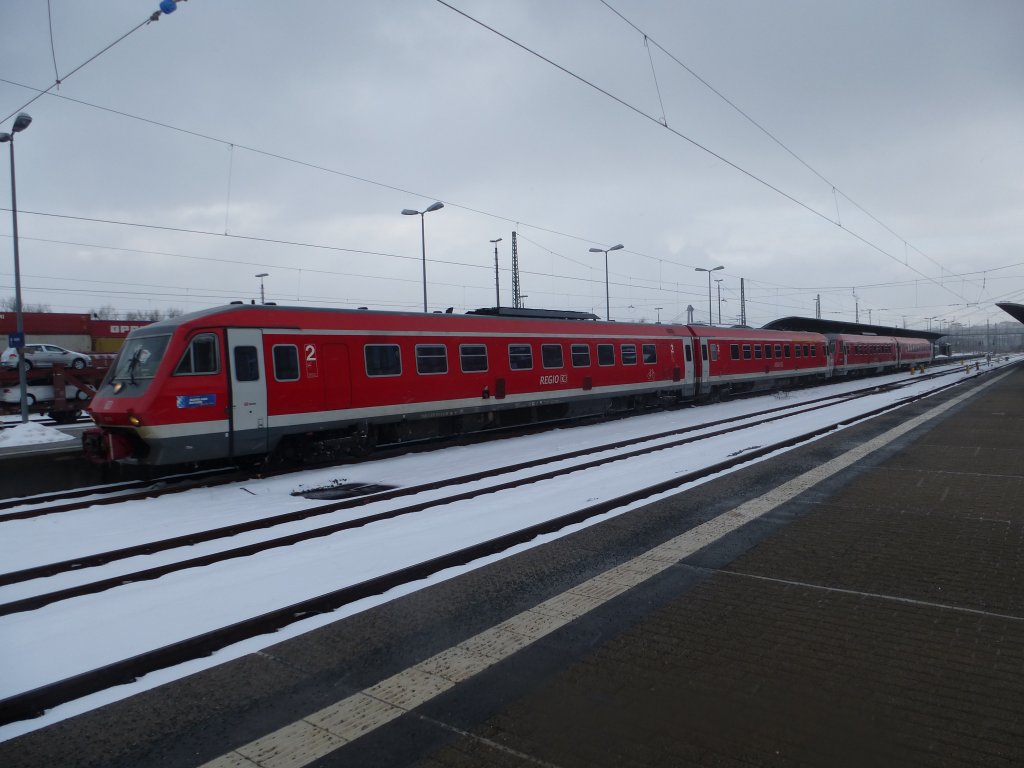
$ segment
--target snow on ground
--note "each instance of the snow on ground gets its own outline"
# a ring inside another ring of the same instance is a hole
[[[77,439],[54,428],[45,426],[30,421],[14,427],[4,429],[0,434],[0,448],[5,448],[58,442]]]
[[[634,490],[793,434],[800,434],[840,416],[847,417],[969,375],[961,371],[935,382],[918,381],[910,388],[803,414],[791,419],[638,458],[472,501],[444,504],[425,514],[402,517],[207,568],[188,570],[51,605],[39,610],[0,618],[0,657],[13,661],[0,680],[0,698],[282,606],[290,604]],[[76,551],[99,551],[178,534],[184,529],[206,528],[319,504],[290,494],[299,487],[314,487],[334,482],[375,482],[403,486],[502,467],[511,463],[679,427],[728,418],[838,392],[825,387],[794,393],[781,402],[769,397],[654,414],[607,423],[312,472],[184,493],[6,524],[0,546],[3,571],[56,559]],[[213,655],[59,707],[40,718],[0,727],[1,741],[274,644],[503,557],[505,553],[295,624],[273,634],[240,643]],[[315,527],[410,503],[410,497],[294,524],[298,528]],[[280,528],[193,547],[190,554],[200,555],[208,547],[225,548],[283,533]],[[45,591],[62,586],[61,579],[85,577],[79,573],[35,581],[31,589]],[[25,585],[0,589],[0,601],[14,600]],[[516,548],[521,551],[570,532],[563,531]],[[106,567],[138,566],[128,561],[92,570],[95,577]],[[839,390],[865,386],[859,381],[837,386]],[[419,502],[444,493],[434,492],[415,496]],[[75,637],[73,654],[66,646]]]

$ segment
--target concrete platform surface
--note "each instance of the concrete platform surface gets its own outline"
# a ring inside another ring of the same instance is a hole
[[[825,439],[250,656],[0,745],[0,764],[14,766],[395,766],[434,768],[545,766],[1024,766],[1024,368],[1016,367],[832,435]]]

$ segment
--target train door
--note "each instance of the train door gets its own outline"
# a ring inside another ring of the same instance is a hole
[[[692,340],[688,338],[682,340],[683,350],[683,380],[684,384],[683,393],[685,397],[689,398],[695,396],[695,372],[696,368],[694,358]]]
[[[706,338],[698,338],[700,350],[700,376],[699,381],[698,394],[706,394],[710,392],[711,384],[710,372],[709,345],[709,340]]]
[[[239,456],[264,453],[268,450],[267,400],[266,368],[263,354],[262,331],[258,329],[238,329],[228,328],[227,332],[230,366],[231,410],[230,418],[231,456]]]

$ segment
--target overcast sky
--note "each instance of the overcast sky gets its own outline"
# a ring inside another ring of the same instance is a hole
[[[422,310],[420,218],[399,211],[446,203],[425,217],[429,310],[463,310],[495,304],[494,239],[499,238],[501,304],[512,304],[511,233],[516,230],[525,305],[605,313],[605,256],[587,249],[625,244],[609,255],[611,318],[667,321],[708,320],[708,275],[694,269],[720,266],[722,322],[738,322],[743,277],[749,325],[791,315],[813,316],[819,294],[822,317],[924,328],[1010,319],[993,303],[1024,300],[1024,2],[985,2],[608,0],[450,0],[465,16],[434,0],[193,0],[135,32],[69,77],[70,72],[156,11],[158,0],[51,0],[52,39],[44,0],[4,0],[0,5],[0,119],[61,78],[61,85],[24,108],[34,121],[15,141],[23,300],[77,313],[108,304],[123,310],[179,308],[188,311],[260,295],[257,273],[265,272],[266,300],[284,304]],[[6,144],[0,165],[0,296],[14,296]]]

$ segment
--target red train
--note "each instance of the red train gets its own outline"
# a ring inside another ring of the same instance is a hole
[[[157,465],[262,456],[366,451],[376,444],[481,430],[490,427],[632,409],[647,405],[787,386],[832,376],[905,367],[931,358],[931,343],[920,340],[693,326],[611,323],[559,317],[538,309],[531,316],[430,314],[296,308],[261,305],[229,305],[171,319],[132,332],[88,409],[97,425],[82,436],[86,454],[98,461],[124,461]]]

